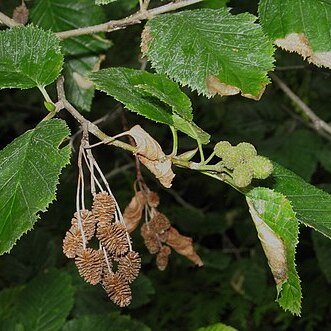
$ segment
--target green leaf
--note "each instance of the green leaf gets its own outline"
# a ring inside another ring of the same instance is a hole
[[[60,51],[59,40],[49,31],[45,31],[37,27],[29,26],[12,28],[0,32],[0,89],[5,88],[18,88],[25,89],[38,86],[42,87],[50,84],[57,78],[62,68],[63,62],[63,56]]]
[[[96,6],[93,0],[82,0],[78,1],[72,0],[37,0],[31,11],[31,19],[33,23],[46,29],[50,29],[54,32],[59,32],[97,24],[101,23],[105,21],[105,16],[102,9],[100,7]],[[79,55],[83,56],[95,54],[108,49],[111,44],[108,40],[104,38],[104,34],[101,33],[97,34],[87,35],[65,39],[62,43],[62,45],[65,55]]]
[[[222,323],[218,323],[205,327],[200,328],[195,331],[236,331],[238,330],[230,326],[228,326]]]
[[[313,233],[312,231],[312,237],[315,251],[318,261],[320,267],[325,276],[329,283],[331,282],[331,240],[314,231]]]
[[[65,137],[69,136],[69,130],[64,121],[56,119],[53,119],[48,121],[42,122],[34,129],[28,131],[16,139],[4,148],[0,153],[0,253],[9,252],[16,241],[22,234],[31,229],[38,218],[37,213],[41,211],[46,211],[48,206],[55,198],[56,187],[60,173],[62,168],[69,163],[70,157],[70,149],[68,146],[59,150],[59,146]]]
[[[141,70],[137,70],[126,68],[107,68],[91,74],[90,78],[95,84],[96,88],[112,96],[117,100],[125,105],[126,108],[143,116],[151,120],[172,126],[188,135],[194,139],[199,140],[203,143],[208,143],[210,136],[191,121],[192,117],[192,112],[190,100],[179,88],[177,84],[163,75],[149,73]],[[172,112],[169,110],[170,105]]]
[[[110,48],[111,42],[105,38],[103,33],[94,34],[65,39],[61,43],[65,54],[67,57],[64,67],[64,71],[66,96],[70,102],[74,104],[79,110],[90,111],[92,100],[94,96],[94,91],[93,84],[86,78],[89,73],[97,68],[100,62],[99,53],[104,51]],[[36,24],[46,29],[50,29],[55,32],[65,31],[77,28],[99,24],[104,22],[106,18],[102,9],[96,6],[93,0],[83,0],[79,1],[73,0],[38,0],[32,9],[31,14],[32,21]]]
[[[64,66],[65,86],[66,95],[70,102],[76,106],[80,110],[86,111],[90,111],[95,90],[92,82],[86,78],[90,72],[94,69],[95,65],[99,60],[98,56],[91,55],[91,56],[82,57],[78,58],[73,58],[65,62]]]
[[[147,23],[142,36],[142,52],[148,57],[156,71],[162,74],[166,74],[183,85],[187,85],[201,93],[210,97],[216,94],[225,95],[232,95],[241,92],[245,96],[255,99],[259,99],[269,81],[266,73],[273,68],[273,47],[263,33],[262,28],[254,22],[256,17],[247,13],[232,16],[226,8],[216,10],[212,9],[187,10],[174,14],[168,14],[157,16]]]
[[[230,1],[228,0],[206,0],[201,3],[201,7],[204,7],[216,9],[224,7],[226,7],[226,4]]]
[[[118,0],[95,0],[95,4],[98,5],[105,5],[116,1]]]
[[[26,330],[41,331],[56,331],[60,329],[65,322],[65,320],[73,306],[74,300],[74,290],[71,284],[71,277],[66,273],[61,271],[53,270],[51,272],[37,276],[31,281],[21,293],[18,299],[16,309],[15,320],[23,324]]]
[[[293,314],[300,315],[301,307],[301,290],[300,281],[295,266],[295,251],[298,240],[298,221],[289,201],[281,194],[267,188],[255,188],[247,193],[246,198],[252,218],[258,233],[258,235],[277,285],[277,301],[284,310],[288,310]]]
[[[151,329],[142,323],[131,319],[129,316],[123,315],[119,315],[119,313],[110,313],[112,314],[94,315],[86,315],[70,321],[65,324],[62,331],[89,331],[93,330],[102,331],[151,331]]]
[[[261,24],[266,32],[270,37],[274,44],[282,48],[291,52],[297,52],[309,61],[319,66],[323,66],[331,68],[331,37],[330,33],[331,15],[331,4],[329,1],[317,0],[313,1],[309,0],[261,0],[259,4],[259,16]]]
[[[135,309],[142,306],[151,301],[151,297],[154,295],[155,291],[153,285],[151,281],[148,277],[141,273],[140,273],[138,277],[132,284],[132,301],[128,308],[131,309]]]
[[[274,190],[283,194],[287,197],[296,213],[297,219],[304,224],[313,228],[331,239],[331,195],[307,183],[303,179],[287,169],[274,162],[274,167],[273,174],[274,182],[272,186]]]
[[[17,304],[17,299],[21,293],[23,289],[22,285],[17,287],[11,288],[7,288],[1,291],[0,294],[0,304],[1,308],[0,313],[0,320],[5,320],[11,318],[13,315],[16,302]]]

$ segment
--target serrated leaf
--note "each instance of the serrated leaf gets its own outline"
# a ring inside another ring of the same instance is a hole
[[[262,28],[254,22],[256,17],[247,13],[232,16],[227,9],[222,8],[217,10],[211,9],[188,10],[173,14],[166,14],[155,17],[147,23],[142,36],[142,52],[148,57],[156,71],[162,74],[166,74],[171,78],[201,93],[210,97],[216,94],[225,95],[233,95],[241,92],[244,96],[255,99],[259,99],[269,81],[266,73],[273,68],[273,47],[263,33]]]
[[[56,331],[60,329],[65,322],[65,320],[73,306],[74,300],[74,289],[71,284],[71,277],[66,273],[61,271],[53,270],[48,273],[39,275],[32,280],[21,293],[18,299],[16,309],[15,320],[23,324],[26,330],[41,331]]]
[[[210,136],[191,121],[192,117],[192,112],[190,100],[179,88],[177,84],[163,75],[149,73],[144,71],[125,68],[107,68],[99,71],[90,75],[91,80],[95,83],[96,88],[107,93],[123,104],[128,109],[154,121],[172,126],[188,135],[194,139],[200,138],[202,143],[208,143]],[[168,109],[166,109],[171,107],[172,112]]]
[[[311,227],[328,237],[331,238],[331,195],[307,183],[303,179],[287,169],[274,162],[273,163],[274,167],[273,174],[274,182],[272,186],[274,190],[283,194],[287,197],[291,204],[298,220],[306,225]]]
[[[119,315],[119,313],[110,313],[112,314],[93,315],[89,315],[81,316],[66,323],[61,331],[89,331],[93,330],[102,331],[151,331],[151,329],[142,323],[132,319],[126,315]]]
[[[270,37],[274,44],[282,48],[291,52],[297,52],[310,62],[318,66],[323,66],[331,68],[331,38],[330,34],[331,14],[331,4],[329,1],[317,0],[313,1],[309,0],[261,0],[259,4],[259,19],[265,31]]]
[[[95,0],[95,4],[98,5],[105,5],[116,1],[118,0]]]
[[[31,26],[17,27],[0,32],[0,88],[18,88],[25,89],[38,86],[42,87],[50,84],[57,78],[62,68],[63,62],[63,56],[60,51],[59,42],[55,35],[49,31],[45,31],[37,27]]]
[[[5,320],[10,318],[15,314],[13,314],[15,306],[16,302],[17,304],[17,299],[21,293],[23,289],[22,285],[17,287],[3,289],[0,293],[0,304],[1,308],[0,313],[0,320]]]
[[[226,325],[222,323],[218,323],[205,327],[200,328],[195,331],[236,331],[238,330],[230,326]]]
[[[315,251],[319,265],[321,269],[329,283],[331,282],[331,240],[314,231],[313,233],[312,231],[312,237]]]
[[[0,153],[0,254],[8,252],[19,238],[26,232],[31,229],[38,218],[38,212],[46,210],[48,206],[55,198],[56,187],[62,168],[69,163],[70,157],[70,148],[66,147],[61,149],[59,147],[65,137],[69,136],[69,130],[64,121],[56,119],[53,119],[48,121],[42,122],[34,129],[28,131],[16,139],[4,148]]]
[[[300,281],[295,266],[295,250],[298,243],[298,222],[290,203],[284,195],[267,188],[256,188],[248,192],[246,198],[252,218],[258,233],[258,235],[277,285],[277,301],[283,309],[288,310],[293,314],[300,315],[301,309],[301,290]]]
[[[131,309],[135,309],[140,307],[146,304],[151,301],[151,297],[155,292],[155,290],[151,281],[148,277],[141,273],[140,273],[138,277],[132,284],[132,301],[128,308]]]

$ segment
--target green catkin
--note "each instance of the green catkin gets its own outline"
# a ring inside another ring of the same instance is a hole
[[[223,158],[232,147],[230,143],[227,141],[219,141],[214,147],[214,151],[217,157],[218,156],[219,158]]]
[[[247,165],[253,169],[253,177],[257,179],[264,179],[268,177],[272,172],[273,170],[273,166],[271,161],[265,157],[261,156],[256,156],[247,161]]]
[[[245,164],[240,164],[234,168],[233,173],[233,178],[234,184],[238,187],[242,188],[248,186],[251,182],[253,178],[253,169]]]
[[[246,161],[247,161],[255,156],[257,156],[257,152],[255,148],[252,144],[245,142],[241,142],[243,143],[239,143],[236,147],[241,154],[242,158]]]

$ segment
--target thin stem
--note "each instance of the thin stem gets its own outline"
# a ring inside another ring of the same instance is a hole
[[[154,16],[179,9],[194,4],[204,1],[205,0],[184,0],[177,2],[172,2],[162,6],[148,10],[138,11],[134,14],[125,18],[118,20],[109,21],[105,23],[66,31],[55,33],[60,39],[64,39],[72,37],[96,33],[101,32],[110,32],[121,29],[125,28],[130,25],[141,23],[142,20],[149,19]]]
[[[38,86],[38,88],[42,94],[44,98],[47,102],[51,103],[55,104],[54,103],[49,96],[44,86]]]
[[[1,11],[0,13],[0,23],[1,23],[11,28],[13,27],[22,25],[3,13]]]
[[[206,159],[204,163],[207,164],[212,160],[215,155],[216,155],[214,151],[213,151],[210,156]]]
[[[178,147],[178,136],[176,128],[175,128],[172,126],[170,126],[171,132],[172,132],[173,142],[173,146],[171,155],[173,156],[177,155]]]
[[[317,116],[310,107],[303,102],[280,78],[276,75],[274,74],[270,74],[270,75],[272,79],[287,96],[293,101],[308,118],[311,122],[313,126],[313,127],[320,135],[323,131],[325,132],[330,135],[331,135],[331,126]]]

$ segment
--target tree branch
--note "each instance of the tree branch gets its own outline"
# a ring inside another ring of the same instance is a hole
[[[60,39],[64,39],[77,36],[97,33],[100,32],[111,32],[117,30],[122,29],[130,25],[138,24],[143,20],[149,19],[157,15],[172,11],[194,4],[204,1],[205,0],[184,0],[177,2],[171,2],[165,5],[155,8],[148,10],[138,11],[134,14],[128,17],[118,20],[109,21],[105,23],[92,26],[75,29],[56,33],[56,34]]]
[[[17,26],[22,25],[3,13],[1,11],[0,14],[0,22],[5,25],[9,27],[13,27]]]
[[[322,135],[326,133],[331,136],[331,126],[327,123],[318,117],[309,106],[308,106],[281,80],[278,76],[274,74],[269,74],[272,79],[285,94],[293,101],[308,118],[311,122],[312,126],[318,133]]]

